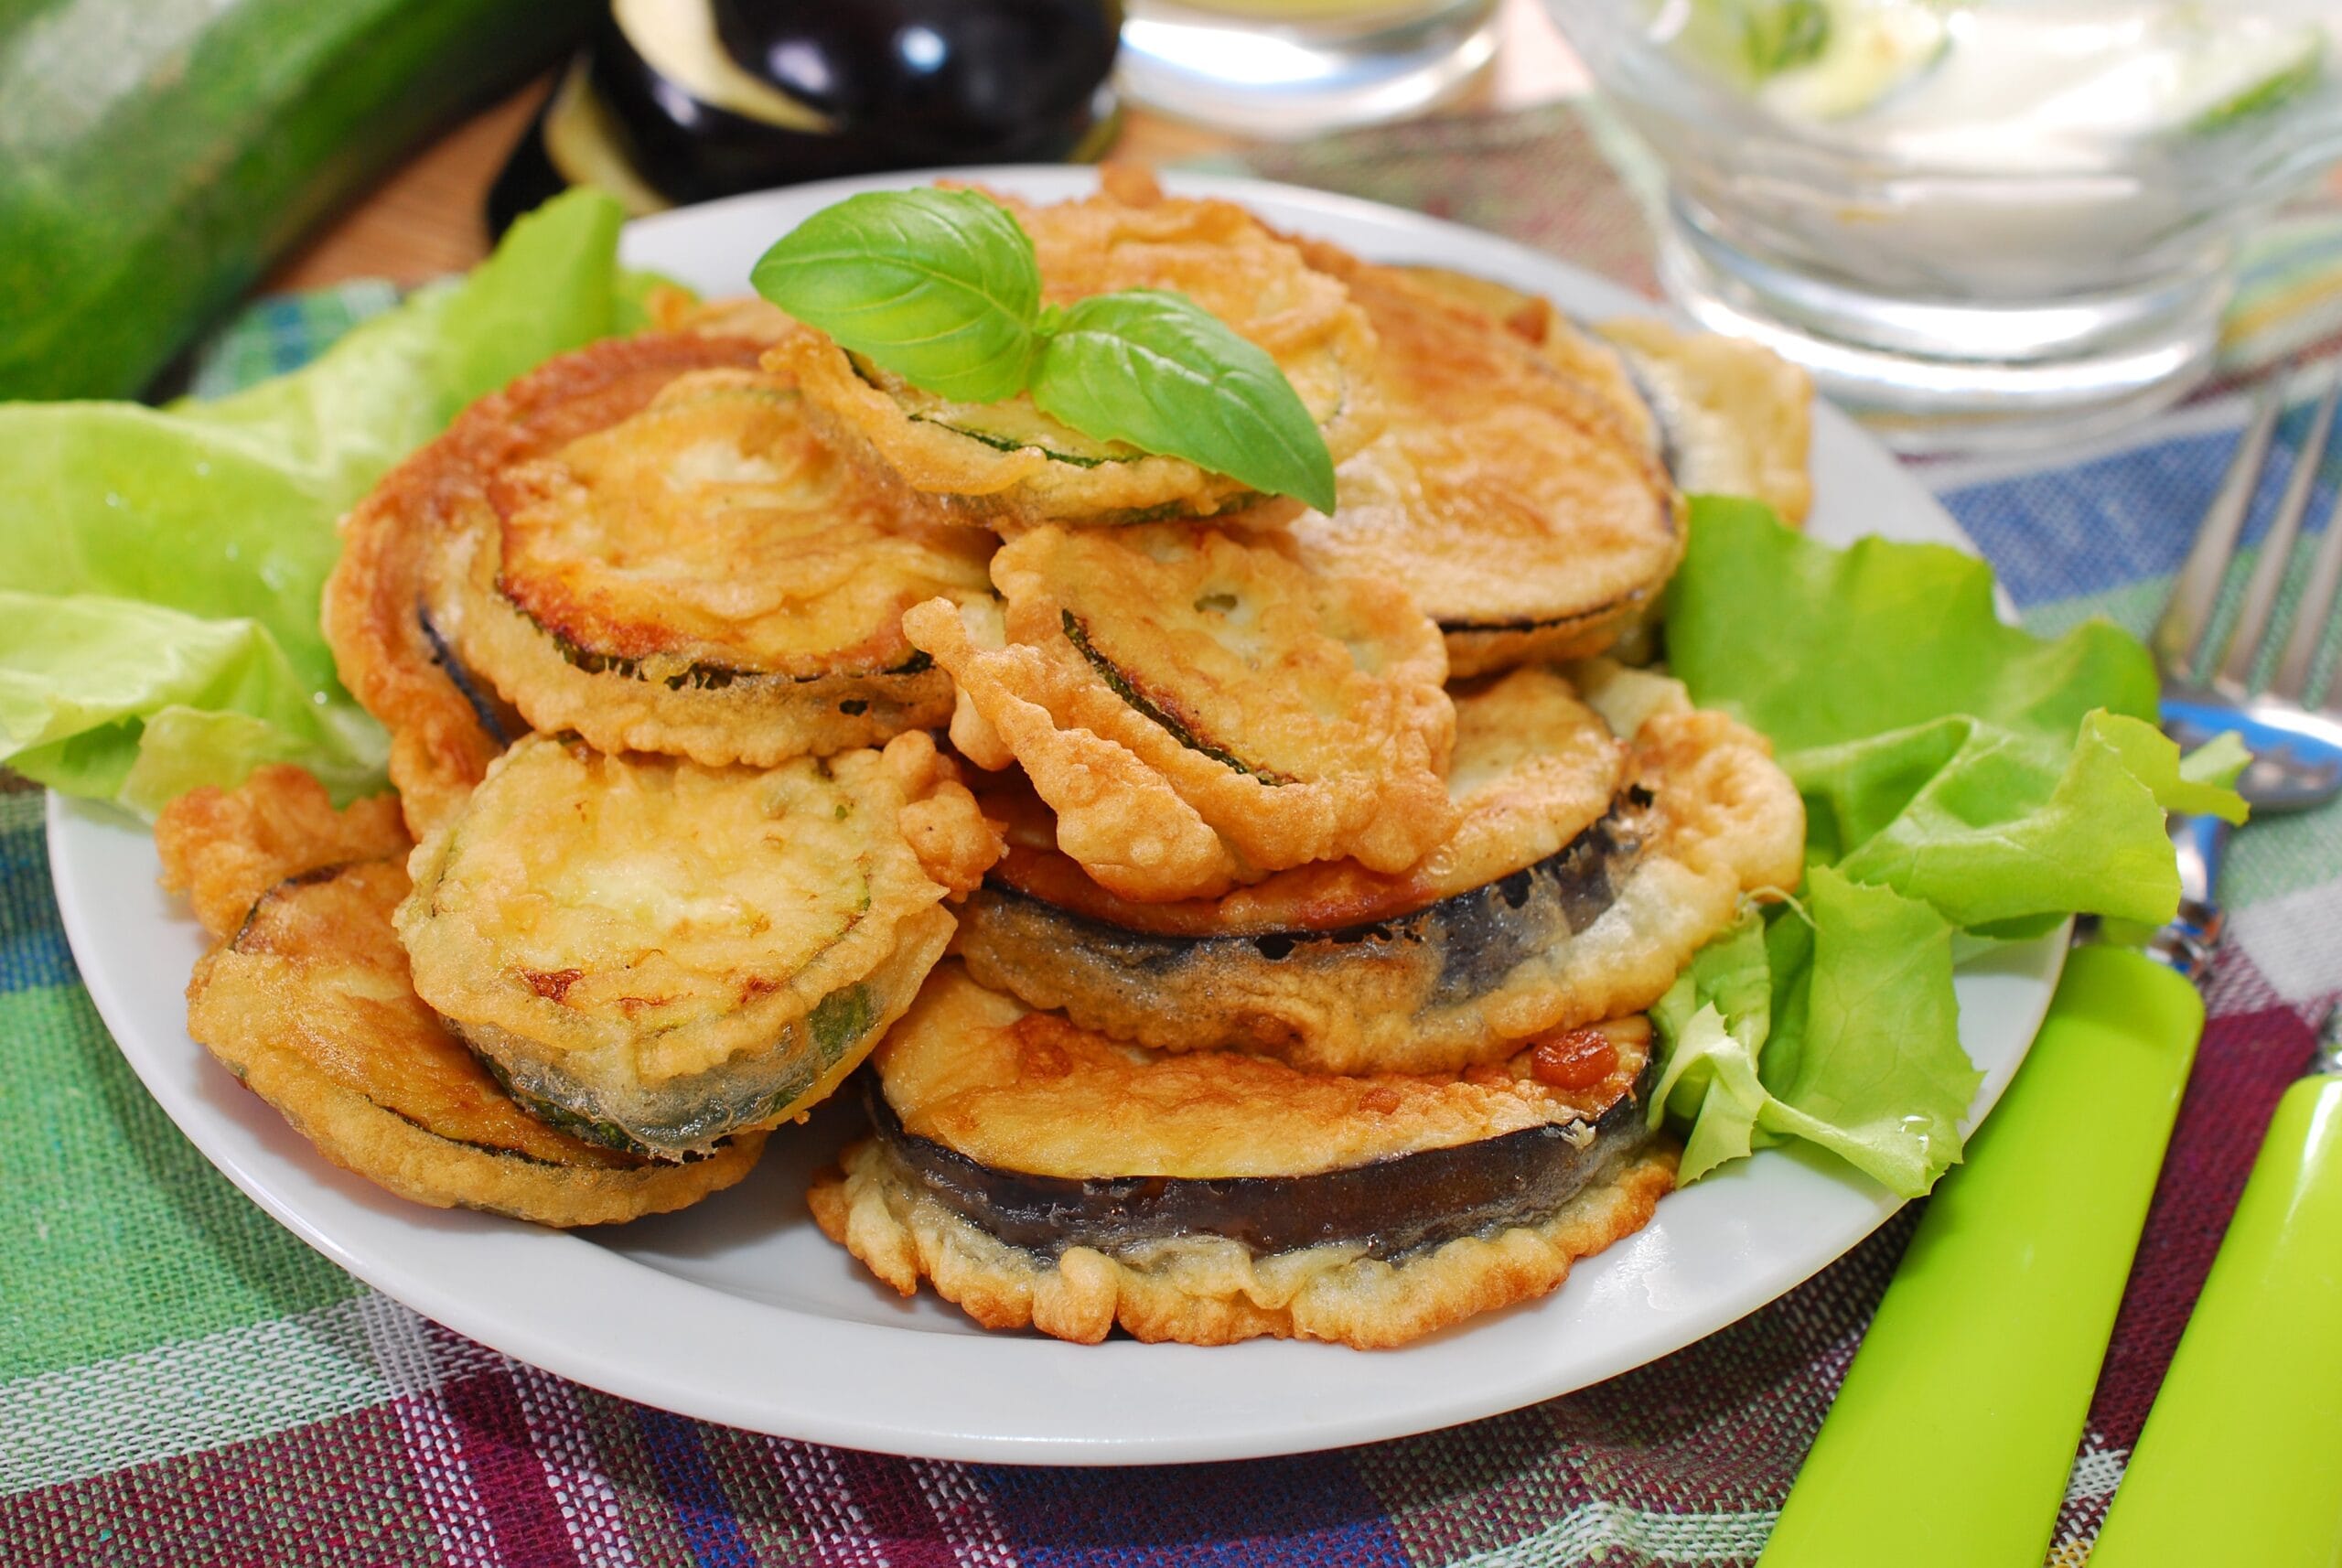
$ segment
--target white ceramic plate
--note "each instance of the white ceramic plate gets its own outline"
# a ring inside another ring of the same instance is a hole
[[[1304,1451],[1424,1431],[1523,1405],[1610,1377],[1693,1342],[1778,1296],[1841,1255],[1895,1211],[1896,1198],[1842,1168],[1770,1151],[1667,1199],[1648,1229],[1581,1267],[1556,1294],[1387,1353],[1269,1341],[1211,1349],[1114,1341],[1093,1347],[980,1332],[932,1295],[900,1301],[818,1234],[801,1205],[806,1177],[853,1130],[851,1111],[827,1107],[806,1129],[781,1133],[750,1180],[684,1214],[580,1234],[409,1205],[328,1165],[189,1039],[182,987],[204,943],[183,905],[156,889],[157,861],[145,831],[113,811],[51,798],[48,837],[62,918],[87,985],[123,1051],[167,1113],[230,1178],[306,1241],[389,1295],[498,1349],[594,1386],[685,1413],[779,1434],[891,1453],[968,1460],[1085,1464],[1223,1459]],[[1174,176],[1174,189],[1233,197],[1281,227],[1322,235],[1376,259],[1451,264],[1541,292],[1586,317],[1650,307],[1617,288],[1490,235],[1354,200],[1262,183]],[[662,215],[630,226],[623,254],[713,293],[744,292],[749,266],[769,242],[818,206],[900,178],[801,187]],[[1826,407],[1815,424],[1816,534],[1842,542],[1864,531],[1970,548],[1951,521],[1878,446]],[[1987,1075],[1974,1114],[1996,1100],[2033,1037],[2065,950],[2056,937],[2006,950],[1959,975],[1962,1042]],[[1044,200],[1086,192],[1095,177],[1080,169],[960,171]]]

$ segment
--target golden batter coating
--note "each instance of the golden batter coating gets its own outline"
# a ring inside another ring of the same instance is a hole
[[[1271,871],[1344,854],[1381,872],[1404,869],[1445,837],[1456,816],[1444,782],[1455,727],[1439,634],[1395,588],[1307,572],[1274,535],[1241,536],[1195,524],[1153,524],[1110,532],[1036,528],[1001,550],[992,569],[1005,603],[1000,620],[938,600],[907,614],[905,633],[951,673],[962,693],[951,736],[970,759],[996,769],[1014,757],[1057,814],[1058,845],[1106,887],[1130,899],[1210,897]]]
[[[1663,439],[1659,423],[1619,349],[1580,329],[1548,299],[1476,274],[1440,267],[1412,265],[1394,269],[1453,303],[1466,306],[1502,323],[1511,334],[1529,343],[1572,379],[1599,392],[1629,431],[1648,447],[1658,451]]]
[[[322,625],[345,685],[392,734],[389,768],[410,831],[420,837],[452,815],[504,746],[527,727],[484,678],[463,670],[455,653],[457,611],[431,585],[451,542],[493,521],[487,488],[504,468],[549,455],[579,437],[628,419],[680,374],[716,367],[753,369],[760,348],[754,341],[686,334],[607,340],[551,360],[463,412],[442,435],[394,467],[341,523],[342,553],[322,596]]]
[[[985,990],[946,964],[873,1059],[877,1136],[846,1150],[840,1169],[818,1176],[808,1199],[822,1230],[906,1295],[924,1278],[989,1328],[1026,1328],[1093,1343],[1118,1325],[1139,1337],[1217,1344],[1270,1333],[1387,1347],[1558,1286],[1573,1262],[1640,1226],[1671,1184],[1674,1154],[1650,1138],[1638,1092],[1651,1037],[1645,1019],[1622,1019],[1461,1077],[1327,1077],[1230,1052],[1170,1058],[1109,1041]]]
[[[1618,773],[1602,766],[1617,754],[1606,736],[1589,746],[1584,729],[1553,729],[1581,759],[1518,771],[1480,797],[1461,795],[1466,827],[1418,871],[1388,879],[1291,873],[1217,900],[1148,907],[1082,892],[1078,875],[1016,849],[963,913],[958,950],[979,980],[1113,1036],[1171,1051],[1229,1047],[1265,1052],[1316,1072],[1450,1070],[1509,1056],[1523,1039],[1651,1005],[1700,946],[1731,922],[1747,893],[1795,886],[1802,865],[1802,802],[1762,737],[1723,714],[1692,711],[1677,682],[1610,666],[1585,671],[1588,698],[1632,738]],[[1533,697],[1557,712],[1556,674],[1521,671],[1490,690],[1509,699],[1485,715],[1466,697],[1466,735],[1505,714],[1536,735]],[[1032,824],[1007,811],[1012,836],[1029,836]],[[1486,871],[1485,878],[1449,891],[1451,877]],[[1410,891],[1439,896],[1402,905]]]
[[[1685,331],[1658,320],[1626,318],[1600,323],[1599,333],[1625,349],[1660,416],[1678,483],[1685,492],[1752,497],[1767,502],[1792,526],[1803,522],[1812,499],[1809,460],[1813,389],[1809,372],[1761,346],[1709,333]]]
[[[1450,689],[1457,726],[1445,787],[1458,817],[1447,839],[1399,872],[1376,872],[1354,860],[1320,861],[1282,871],[1215,897],[1144,903],[1114,895],[1056,846],[1056,820],[1020,773],[1002,773],[974,784],[984,815],[1004,825],[1006,848],[988,877],[995,886],[1123,930],[1173,938],[1245,937],[1293,931],[1328,932],[1401,916],[1499,879],[1558,852],[1606,814],[1627,782],[1628,747],[1554,668],[1532,665]],[[962,948],[976,947],[987,902],[979,897],[962,920]]]
[[[413,1200],[437,1207],[465,1206],[557,1226],[611,1223],[683,1207],[743,1177],[759,1155],[764,1135],[753,1133],[688,1166],[655,1164],[578,1142],[521,1112],[475,1058],[415,996],[390,916],[409,887],[400,858],[408,846],[377,800],[335,816],[318,785],[295,768],[264,768],[238,791],[199,790],[174,802],[158,823],[168,885],[194,888],[199,915],[219,941],[199,963],[188,988],[190,1033],[334,1163]],[[223,919],[231,888],[277,871],[232,918]]]
[[[703,299],[685,288],[664,285],[653,287],[645,302],[651,327],[661,333],[696,333],[706,336],[747,339],[767,344],[778,341],[793,326],[790,318],[776,306],[755,295]]]
[[[189,791],[171,800],[154,824],[165,889],[188,893],[199,922],[215,940],[231,937],[263,893],[287,878],[329,865],[404,858],[414,842],[403,827],[397,798],[389,793],[357,801],[338,811],[324,787],[305,769],[285,763],[258,767],[232,791],[209,786]]]
[[[987,1329],[1035,1329],[1071,1342],[1098,1343],[1117,1326],[1140,1340],[1219,1346],[1265,1336],[1329,1341],[1361,1349],[1391,1348],[1488,1312],[1546,1295],[1562,1286],[1574,1264],[1641,1229],[1673,1186],[1677,1150],[1657,1143],[1625,1159],[1612,1177],[1588,1186],[1549,1219],[1488,1235],[1461,1237],[1423,1254],[1386,1262],[1341,1243],[1256,1257],[1231,1242],[1210,1237],[1164,1244],[1142,1260],[1124,1262],[1090,1247],[1067,1248],[1053,1258],[1001,1243],[899,1175],[875,1139],[849,1147],[841,1169],[818,1176],[807,1201],[820,1228],[900,1294],[913,1294],[922,1278]]]
[[[1302,1071],[1272,1058],[1226,1052],[1162,1054],[1114,1040],[981,985],[958,962],[944,961],[872,1058],[887,1104],[905,1130],[982,1164],[1019,1174],[1077,1179],[1136,1176],[1199,1180],[1310,1175],[1484,1141],[1534,1127],[1594,1122],[1629,1092],[1649,1057],[1649,1026],[1638,1015],[1603,1026],[1608,1053],[1579,1081],[1558,1085],[1536,1075],[1530,1047],[1520,1043],[1508,1059],[1455,1076],[1344,1076]]]
[[[1373,392],[1374,334],[1337,280],[1310,269],[1297,250],[1231,202],[1166,198],[1143,172],[1110,167],[1096,196],[1038,209],[1002,195],[1035,242],[1047,305],[1061,307],[1090,295],[1136,288],[1183,294],[1274,359],[1314,418],[1337,462],[1371,440],[1381,420]],[[1039,522],[1117,523],[1167,517],[1210,515],[1259,504],[1263,499],[1237,481],[1183,460],[1086,436],[1041,413],[1026,393],[993,405],[954,404],[851,356],[821,333],[801,327],[783,338],[769,362],[787,369],[804,386],[810,409],[838,445],[927,501],[940,516],[1006,529]]]
[[[1808,372],[1759,345],[1711,333],[1683,330],[1654,318],[1620,317],[1582,329],[1546,299],[1488,279],[1440,268],[1410,267],[1400,270],[1448,298],[1496,318],[1571,377],[1600,391],[1630,429],[1664,460],[1681,491],[1752,497],[1767,501],[1791,525],[1801,523],[1811,502],[1809,455],[1813,388]]]
[[[937,595],[959,602],[987,596],[985,535],[908,516],[898,499],[835,456],[804,420],[800,394],[785,381],[757,371],[726,368],[680,375],[633,416],[495,476],[487,491],[494,516],[449,539],[438,596],[457,605],[456,647],[539,730],[573,730],[602,750],[659,750],[716,767],[735,760],[767,768],[793,757],[847,749],[945,722],[951,704],[951,683],[902,638],[901,611]]]
[[[953,929],[943,898],[972,881],[996,847],[968,794],[923,732],[888,746],[758,770],[596,753],[576,741],[531,736],[499,760],[461,813],[415,852],[415,890],[397,914],[420,993],[490,1060],[513,1090],[587,1137],[670,1156],[702,1151],[720,1135],[794,1117],[831,1090],[908,1004]]]
[[[1681,499],[1649,448],[1603,392],[1563,372],[1486,313],[1456,303],[1400,270],[1361,263],[1328,244],[1309,243],[1311,263],[1341,278],[1376,327],[1388,426],[1381,437],[1339,468],[1340,505],[1332,516],[1306,512],[1292,525],[1305,557],[1318,569],[1401,585],[1445,631],[1451,672],[1465,677],[1528,660],[1585,657],[1606,649],[1661,589],[1682,551]]]

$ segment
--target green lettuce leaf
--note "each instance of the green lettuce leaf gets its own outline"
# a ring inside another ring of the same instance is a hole
[[[1998,620],[1988,566],[1950,549],[1866,539],[1842,552],[1801,537],[1756,502],[1695,498],[1686,560],[1669,593],[1665,634],[1671,668],[1698,704],[1729,710],[1768,735],[1808,805],[1808,875],[1797,911],[1775,909],[1759,943],[1739,928],[1703,950],[1653,1015],[1661,1036],[1665,1111],[1687,1130],[1686,1180],[1772,1139],[1795,1136],[1828,1148],[1906,1196],[1923,1191],[1960,1155],[1959,1124],[1979,1079],[1957,1044],[1952,955],[1984,940],[2037,934],[2079,911],[2154,925],[2171,918],[2180,893],[2165,813],[2205,812],[2240,822],[2244,807],[2230,787],[2244,757],[2231,736],[2186,759],[2154,726],[2156,680],[2146,650],[2111,624],[2093,622],[2046,641]]]
[[[64,791],[113,800],[149,814],[186,783],[234,783],[258,761],[292,760],[311,768],[342,796],[380,784],[381,738],[340,687],[317,623],[320,588],[339,550],[334,523],[392,465],[439,431],[464,405],[548,358],[639,320],[647,280],[614,264],[620,209],[610,199],[579,191],[518,222],[493,256],[463,280],[428,287],[349,333],[310,365],[227,397],[161,409],[118,403],[0,403],[0,568],[8,625],[0,633],[0,759]]]
[[[1687,556],[1667,596],[1666,639],[1670,666],[1703,705],[1724,707],[1763,732],[1785,753],[1860,739],[1959,714],[2018,732],[2071,737],[2084,714],[2099,707],[2153,723],[2158,690],[2152,660],[2143,645],[2110,622],[2092,620],[2048,642],[1997,619],[1990,565],[1948,547],[1865,539],[1839,551],[1784,527],[1759,501],[1693,497]]]
[[[1698,956],[1651,1014],[1671,1046],[1652,1106],[1689,1126],[1680,1178],[1689,1182],[1766,1143],[1794,1136],[1828,1149],[1904,1197],[1923,1194],[1960,1155],[1960,1125],[1981,1079],[1958,1042],[1950,923],[1927,905],[1884,887],[1864,886],[1825,866],[1813,868],[1800,904],[1778,906],[1766,919],[1752,913]]]

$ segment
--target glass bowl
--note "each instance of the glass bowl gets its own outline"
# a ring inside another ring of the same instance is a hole
[[[1813,15],[1855,27],[1896,8],[1872,0],[1545,0],[1610,102],[1667,172],[1660,274],[1673,300],[1710,328],[1762,341],[1810,369],[1824,390],[1906,451],[2046,446],[2094,435],[2177,399],[2211,367],[2237,234],[2342,152],[2342,23],[2315,0],[2223,0],[2213,13],[2152,0],[1921,0],[1947,27],[1941,47],[1851,84],[1807,70],[1789,81],[1734,80],[1692,47],[1686,27]],[[2063,77],[2041,41],[2010,30],[2062,16],[2104,26],[2175,17],[2204,29],[2205,45],[2097,84],[2103,50],[2079,56]],[[2210,71],[2240,85],[2169,126],[2123,126],[2161,71]],[[2260,25],[2309,29],[2313,52],[2280,80],[2235,64]]]

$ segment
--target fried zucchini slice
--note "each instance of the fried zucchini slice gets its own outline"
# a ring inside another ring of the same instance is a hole
[[[1445,296],[1494,317],[1565,372],[1602,392],[1631,428],[1659,453],[1682,492],[1745,496],[1766,500],[1790,524],[1801,523],[1811,503],[1809,457],[1813,387],[1809,373],[1760,345],[1638,317],[1614,318],[1587,328],[1574,323],[1543,297],[1467,274],[1429,266],[1401,269]]]
[[[1808,371],[1758,344],[1680,329],[1656,319],[1625,318],[1601,323],[1596,330],[1624,350],[1657,414],[1678,483],[1686,492],[1745,496],[1766,501],[1791,525],[1802,524],[1811,502],[1810,456],[1813,386]]]
[[[605,756],[571,738],[529,736],[499,759],[460,813],[415,852],[415,887],[396,916],[420,994],[472,1044],[517,1099],[580,1138],[669,1158],[704,1152],[723,1136],[793,1118],[831,1091],[909,1003],[954,928],[942,899],[976,879],[996,846],[967,792],[923,732],[871,750],[796,760],[767,772],[645,756]]]
[[[1499,321],[1514,336],[1533,346],[1566,374],[1599,392],[1631,433],[1647,446],[1664,455],[1665,435],[1649,398],[1618,348],[1582,330],[1546,298],[1474,274],[1428,265],[1408,265],[1393,269],[1452,303],[1469,307]]]
[[[782,338],[770,360],[799,379],[814,415],[836,442],[946,518],[1008,530],[1037,523],[1111,524],[1219,513],[1254,506],[1264,499],[1235,480],[1176,458],[1087,436],[1039,412],[1027,394],[984,406],[951,403],[843,350],[825,335],[801,326]],[[1144,173],[1110,167],[1096,196],[1038,209],[1001,195],[1035,242],[1047,306],[1063,306],[1090,295],[1130,289],[1162,289],[1185,295],[1273,358],[1317,424],[1337,462],[1364,446],[1379,429],[1372,331],[1337,280],[1309,268],[1297,250],[1231,202],[1166,198]]]
[[[1166,1058],[1111,1041],[986,990],[947,963],[876,1055],[870,1104],[877,1135],[845,1151],[841,1169],[818,1177],[808,1197],[818,1223],[888,1283],[908,1295],[923,1277],[988,1328],[1032,1328],[1090,1343],[1118,1326],[1140,1338],[1218,1345],[1267,1334],[1388,1348],[1559,1286],[1574,1262],[1641,1226],[1672,1182],[1673,1152],[1649,1134],[1643,1106],[1650,1030],[1639,1017],[1539,1043],[1509,1061],[1459,1077],[1328,1077],[1230,1052]]]
[[[1338,470],[1341,503],[1332,516],[1305,512],[1292,526],[1306,559],[1321,570],[1401,585],[1445,632],[1451,672],[1465,677],[1531,660],[1587,657],[1609,646],[1662,588],[1682,551],[1681,499],[1647,444],[1601,391],[1562,371],[1488,314],[1453,301],[1399,270],[1362,263],[1332,246],[1311,242],[1310,261],[1343,281],[1376,327],[1388,423],[1382,436]]]
[[[1009,801],[986,808],[1010,823],[1011,849],[962,913],[959,950],[978,980],[1112,1036],[1172,1051],[1228,1047],[1269,1053],[1313,1072],[1445,1071],[1512,1055],[1522,1039],[1651,1005],[1699,946],[1730,922],[1745,892],[1795,885],[1802,855],[1803,807],[1761,737],[1721,714],[1692,711],[1675,682],[1609,668],[1589,678],[1632,742],[1622,746],[1556,671],[1528,668],[1457,698],[1458,739],[1451,781],[1461,822],[1446,842],[1406,872],[1380,875],[1355,865],[1300,868],[1215,899],[1149,906],[1116,898],[1046,846],[1046,827]]]
[[[342,553],[323,593],[321,622],[345,686],[392,734],[389,770],[410,831],[422,837],[455,812],[495,757],[528,726],[489,682],[463,666],[456,650],[461,609],[442,591],[446,554],[453,543],[493,519],[488,487],[504,468],[546,456],[576,439],[631,417],[680,374],[713,368],[753,369],[761,349],[754,340],[680,333],[607,340],[555,359],[466,409],[445,433],[394,467],[341,523]]]
[[[156,823],[168,886],[192,890],[199,917],[219,940],[198,965],[188,987],[190,1033],[332,1162],[403,1197],[435,1207],[469,1207],[555,1226],[612,1223],[684,1207],[744,1177],[760,1153],[764,1134],[751,1133],[688,1165],[650,1162],[579,1142],[525,1114],[414,993],[390,915],[408,890],[404,839],[388,797],[334,813],[321,787],[298,768],[264,768],[237,791],[199,790],[174,802]],[[231,915],[232,898],[264,879]]]
[[[603,751],[654,750],[715,766],[738,761],[759,767],[871,744],[946,721],[952,702],[949,680],[902,638],[901,611],[938,595],[959,602],[987,597],[988,536],[908,516],[899,501],[833,453],[803,418],[800,395],[783,379],[727,367],[674,378],[641,411],[534,461],[504,467],[488,487],[489,512],[450,539],[435,602],[454,604],[457,650],[541,731],[572,730]]]
[[[1058,844],[1101,883],[1127,898],[1159,900],[1216,894],[1276,869],[1348,855],[1376,870],[1402,870],[1445,837],[1456,815],[1443,782],[1455,728],[1438,631],[1393,587],[1306,572],[1274,533],[1248,537],[1185,522],[1107,531],[1036,528],[1002,549],[992,566],[1005,606],[997,618],[934,600],[905,616],[905,633],[951,673],[963,698],[951,734],[971,759],[994,769],[1016,759],[1057,814]]]

